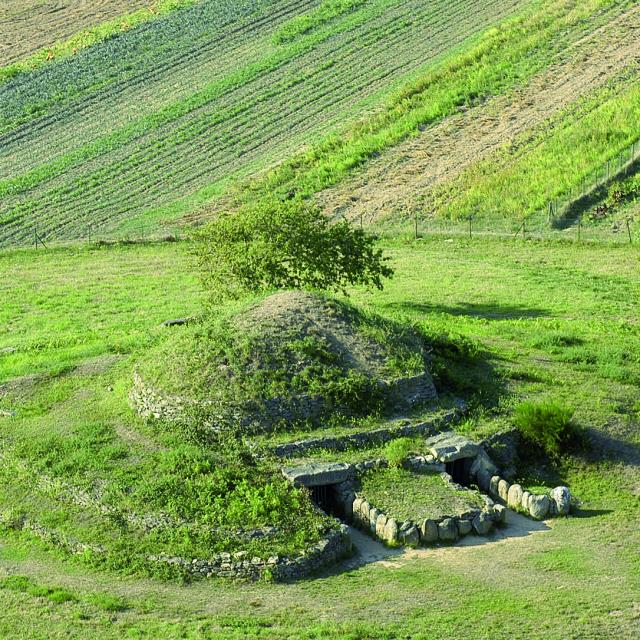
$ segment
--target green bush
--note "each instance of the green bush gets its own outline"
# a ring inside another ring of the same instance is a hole
[[[572,420],[573,410],[565,405],[552,401],[538,402],[526,401],[516,407],[514,417],[514,423],[526,441],[541,448],[550,457],[556,458],[568,448],[579,440],[580,433],[578,427]]]
[[[361,285],[382,289],[382,279],[390,277],[393,273],[380,249],[376,248],[376,238],[353,226],[345,220],[333,223],[315,205],[311,205],[300,198],[284,201],[272,197],[258,203],[239,214],[228,213],[221,215],[199,232],[195,251],[204,286],[216,304],[225,299],[239,299],[249,295],[274,290],[301,289],[329,290],[343,292],[350,286]]]
[[[385,445],[383,452],[391,467],[399,468],[410,454],[419,450],[421,444],[419,439],[415,438],[402,437],[391,441]]]

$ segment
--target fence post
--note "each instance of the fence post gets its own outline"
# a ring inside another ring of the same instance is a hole
[[[580,213],[578,220],[578,241],[580,244],[581,240],[581,236],[582,220],[582,213]]]
[[[626,225],[629,239],[629,243],[632,244],[632,237],[629,218],[627,218],[626,221]]]

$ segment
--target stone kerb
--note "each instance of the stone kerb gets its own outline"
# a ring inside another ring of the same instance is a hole
[[[525,514],[537,520],[542,520],[549,517],[569,515],[571,506],[571,495],[568,487],[560,486],[553,489],[549,495],[543,494],[533,494],[524,490],[522,486],[516,483],[512,484],[497,474],[490,478],[488,492],[491,497],[502,502],[512,509]]]
[[[355,489],[353,479],[338,484],[338,498],[345,520],[390,546],[407,546],[412,547],[433,545],[439,543],[452,543],[463,537],[472,533],[487,536],[495,525],[505,522],[506,510],[504,506],[495,504],[490,498],[484,496],[485,502],[484,507],[470,510],[462,514],[446,516],[438,519],[426,519],[421,522],[402,521],[384,512],[368,501],[366,497]],[[429,462],[426,457],[417,456],[408,460],[406,466],[422,468],[426,466],[440,470],[443,465],[435,460]],[[359,472],[386,466],[386,461],[379,459],[358,464],[355,470]],[[462,490],[466,489],[452,483],[455,488]]]
[[[466,409],[465,404],[461,403],[455,408],[447,411],[432,419],[413,424],[407,421],[403,421],[386,427],[339,436],[329,436],[296,441],[274,446],[272,450],[278,457],[288,457],[301,456],[313,450],[326,450],[341,451],[378,444],[384,444],[399,437],[427,436],[434,435],[463,415]]]
[[[271,556],[266,559],[258,557],[251,557],[244,550],[233,553],[223,552],[214,555],[208,559],[188,559],[166,555],[149,555],[144,557],[145,561],[156,564],[166,564],[176,566],[182,571],[194,577],[205,578],[220,577],[241,580],[256,580],[267,577],[276,580],[294,580],[307,576],[348,556],[352,551],[352,543],[346,527],[341,524],[337,529],[327,532],[321,540],[305,549],[303,553],[296,557]],[[99,546],[88,545],[57,533],[35,522],[24,519],[19,523],[4,521],[0,513],[0,523],[26,531],[72,554],[82,554],[89,551],[95,554],[105,554],[107,549]]]

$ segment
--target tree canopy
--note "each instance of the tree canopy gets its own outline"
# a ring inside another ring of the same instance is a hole
[[[383,289],[382,279],[394,274],[381,250],[376,247],[376,237],[366,233],[345,220],[333,222],[323,215],[318,206],[297,198],[268,206],[255,205],[238,213],[223,213],[199,232],[195,251],[205,288],[218,299],[240,298],[248,294],[281,289],[314,289],[346,292],[346,287],[359,284]]]

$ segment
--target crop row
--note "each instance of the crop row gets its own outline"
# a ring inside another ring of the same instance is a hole
[[[169,105],[166,119],[155,113],[130,135],[109,140],[103,147],[95,147],[95,140],[89,142],[90,153],[84,156],[75,149],[59,158],[73,160],[55,172],[39,176],[30,186],[27,180],[15,193],[6,192],[0,212],[1,236],[26,237],[25,220],[40,220],[53,232],[72,236],[88,224],[101,225],[116,222],[130,213],[136,215],[151,207],[160,206],[219,180],[264,157],[274,157],[280,148],[290,150],[329,118],[336,122],[342,113],[354,114],[357,103],[395,83],[398,77],[424,66],[452,43],[457,44],[483,27],[487,18],[487,5],[477,0],[458,3],[454,12],[444,2],[426,7],[421,2],[404,3],[392,11],[379,11],[376,19],[358,23],[356,14],[349,17],[347,28],[340,24],[327,34],[319,31],[292,46],[292,55],[281,58],[244,81],[239,68],[239,82],[230,84],[172,111]],[[513,9],[518,2],[492,3],[490,20]],[[184,83],[189,72],[189,66],[177,68],[173,81]]]

